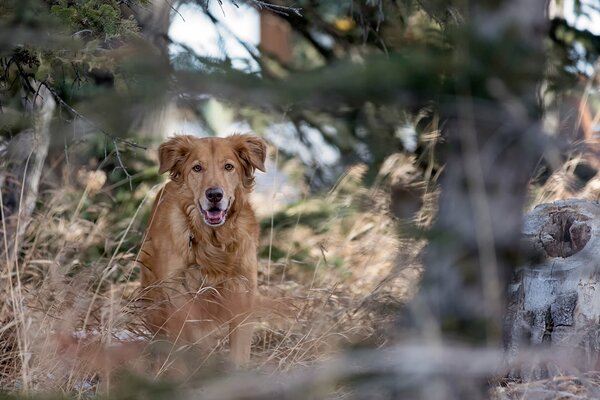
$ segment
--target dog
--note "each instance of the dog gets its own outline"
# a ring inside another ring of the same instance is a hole
[[[224,138],[199,138],[187,135],[174,136],[159,146],[159,175],[169,171],[170,181],[157,193],[138,259],[141,271],[141,284],[144,295],[154,306],[146,317],[148,327],[155,333],[162,332],[176,340],[190,342],[199,341],[204,335],[202,327],[210,320],[221,326],[228,326],[231,360],[238,365],[248,364],[253,331],[251,315],[257,295],[257,254],[259,226],[249,200],[255,181],[255,170],[265,171],[267,147],[264,140],[252,134],[235,134]]]

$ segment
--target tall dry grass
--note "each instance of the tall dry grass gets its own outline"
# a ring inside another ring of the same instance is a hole
[[[119,210],[113,209],[103,172],[82,172],[76,182],[45,190],[41,197],[42,202],[28,228],[25,242],[18,245],[20,251],[14,252],[4,243],[2,266],[2,299],[0,310],[0,388],[21,393],[57,392],[79,397],[114,393],[116,380],[126,371],[153,381],[165,379],[189,384],[208,372],[226,370],[226,338],[208,348],[201,346],[177,346],[149,333],[140,317],[144,304],[139,297],[135,260],[149,206],[158,188],[140,184],[130,195],[136,211],[125,220],[118,220]],[[328,360],[348,346],[385,344],[398,310],[416,289],[421,269],[416,255],[423,243],[401,237],[397,223],[389,212],[390,186],[392,182],[390,160],[370,189],[363,186],[364,166],[350,168],[330,192],[319,196],[309,196],[266,217],[261,239],[261,259],[259,263],[259,289],[268,297],[295,305],[290,312],[260,318],[252,348],[252,369],[265,373],[285,372]],[[274,224],[275,217],[292,223]]]

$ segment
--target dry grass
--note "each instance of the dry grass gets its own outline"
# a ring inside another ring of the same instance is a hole
[[[144,224],[144,215],[157,188],[140,185],[130,196],[138,208],[128,220],[116,221],[110,218],[116,213],[102,188],[105,178],[100,172],[79,174],[79,183],[45,191],[44,204],[29,226],[25,242],[18,257],[8,251],[3,256],[3,266],[0,341],[0,387],[10,391],[30,393],[52,391],[85,397],[98,393],[111,393],[117,372],[124,369],[149,379],[169,378],[184,382],[202,375],[228,352],[222,342],[211,348],[176,347],[149,334],[139,316],[140,301],[136,300],[137,289],[135,259]],[[421,271],[416,256],[423,243],[399,237],[397,224],[388,213],[390,177],[383,173],[372,188],[366,189],[360,184],[366,168],[358,166],[349,170],[329,194],[305,199],[277,214],[296,223],[263,229],[263,250],[259,273],[260,291],[270,297],[292,303],[297,307],[287,314],[261,318],[253,343],[251,368],[264,373],[283,372],[312,365],[332,357],[345,347],[365,344],[378,346],[384,344],[396,312],[415,290]],[[276,248],[285,250],[278,257],[272,252]],[[314,216],[307,224],[302,216]],[[275,216],[266,219],[270,226]]]
[[[587,164],[582,155],[574,155],[568,160],[562,164],[560,168],[553,172],[541,187],[531,187],[530,203],[532,207],[538,204],[548,203],[558,200],[563,200],[573,198],[587,199],[596,201],[600,200],[600,178],[597,174],[587,182],[583,182],[576,176],[575,171],[576,167],[580,164]]]
[[[597,398],[600,393],[600,377],[598,372],[582,374],[578,377],[572,376],[558,376],[542,380],[522,383],[510,382],[500,387],[494,389],[491,394],[494,399],[501,400],[535,399],[544,400],[563,400],[592,399]]]
[[[138,301],[137,271],[134,262],[149,205],[158,188],[141,184],[130,196],[136,210],[128,218],[113,219],[120,211],[114,209],[101,173],[81,172],[76,183],[44,192],[44,204],[30,225],[19,258],[8,252],[2,255],[1,289],[4,300],[0,305],[0,388],[17,393],[62,393],[79,398],[107,394],[111,397],[124,390],[118,382],[124,370],[150,381],[174,381],[178,387],[198,384],[228,371],[226,338],[215,345],[176,346],[148,333],[139,314],[146,305]],[[422,177],[414,166],[416,159],[394,154],[383,165],[373,185],[366,189],[362,183],[366,168],[359,165],[349,169],[329,192],[319,196],[307,196],[297,203],[264,213],[259,269],[260,291],[269,297],[296,306],[290,312],[259,318],[253,344],[251,370],[263,376],[276,376],[310,369],[337,359],[344,349],[364,346],[370,348],[385,346],[394,335],[394,322],[404,304],[416,290],[421,271],[418,255],[425,242],[411,238],[415,226],[429,226],[435,213],[437,192],[427,191],[435,177]],[[559,377],[537,382],[508,382],[491,390],[490,397],[498,399],[544,399],[593,398],[599,393],[597,375],[576,377]],[[600,193],[600,180],[594,178],[585,186],[574,184],[574,166],[579,160],[573,160],[553,175],[531,198],[535,204],[573,196],[596,199]],[[389,207],[391,186],[399,183],[423,192],[423,205],[410,224],[403,224],[391,217]],[[327,397],[344,398],[344,389],[335,385],[327,388]],[[287,189],[274,187],[273,196],[281,195]]]

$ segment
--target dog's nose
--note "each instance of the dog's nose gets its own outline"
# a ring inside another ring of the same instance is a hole
[[[210,202],[215,203],[216,203],[222,200],[223,196],[223,190],[220,188],[208,188],[205,193],[206,197]]]

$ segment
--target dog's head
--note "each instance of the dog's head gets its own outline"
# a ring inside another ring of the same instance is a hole
[[[224,138],[198,138],[186,135],[173,137],[159,147],[160,174],[169,171],[171,179],[192,192],[195,203],[202,215],[206,224],[212,227],[217,227],[224,224],[228,213],[235,202],[236,194],[251,190],[254,184],[254,174],[255,168],[265,172],[266,144],[261,138],[251,134],[237,134]]]

